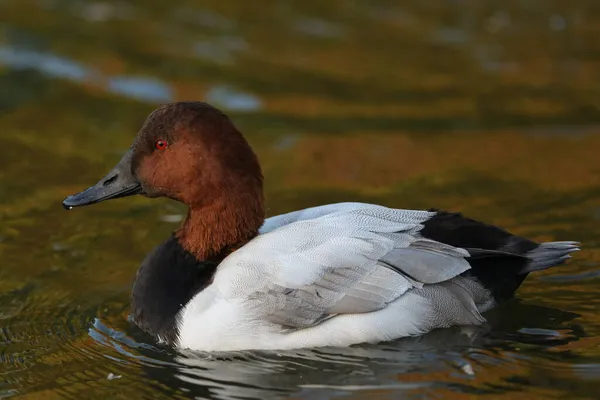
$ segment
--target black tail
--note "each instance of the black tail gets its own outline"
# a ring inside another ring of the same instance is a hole
[[[437,212],[434,216],[424,223],[424,227],[420,232],[424,237],[456,247],[467,249],[471,255],[468,260],[472,268],[464,274],[475,277],[479,281],[489,290],[497,301],[504,300],[512,296],[530,272],[546,269],[563,263],[570,257],[569,253],[579,250],[577,242],[551,242],[539,244],[535,242],[512,234],[498,227],[486,224],[464,217],[461,214],[432,210]]]

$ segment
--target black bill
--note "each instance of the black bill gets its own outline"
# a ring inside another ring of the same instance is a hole
[[[123,157],[119,163],[102,179],[95,185],[79,193],[67,197],[62,204],[65,209],[88,205],[111,199],[129,196],[143,193],[141,185],[135,176],[131,173],[131,162],[133,153],[130,149]]]

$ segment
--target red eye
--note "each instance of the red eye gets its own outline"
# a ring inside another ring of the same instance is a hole
[[[168,144],[166,141],[162,140],[157,140],[155,144],[155,148],[158,150],[163,150],[167,148]]]

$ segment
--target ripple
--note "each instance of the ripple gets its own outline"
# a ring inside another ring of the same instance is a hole
[[[544,276],[539,278],[540,280],[552,282],[570,282],[590,279],[594,279],[600,277],[600,269],[594,269],[587,271],[583,272],[574,274],[567,274]]]

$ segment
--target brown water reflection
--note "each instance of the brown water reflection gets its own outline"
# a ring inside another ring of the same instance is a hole
[[[600,9],[594,0],[528,2],[460,1],[271,1],[251,2],[179,0],[176,4],[146,1],[21,0],[0,2],[0,385],[0,397],[18,395],[24,398],[315,398],[471,398],[479,394],[495,398],[596,398],[600,381],[599,250],[600,141],[598,33]],[[127,322],[128,295],[135,270],[144,254],[176,227],[184,208],[164,200],[130,199],[66,214],[60,207],[61,198],[95,181],[117,160],[130,143],[146,114],[162,101],[204,99],[226,110],[248,137],[263,160],[269,215],[328,202],[355,200],[406,208],[437,207],[461,211],[539,240],[582,240],[585,249],[567,266],[530,277],[515,300],[492,313],[489,326],[468,331],[444,330],[419,338],[376,346],[281,353],[193,354],[157,347]]]

